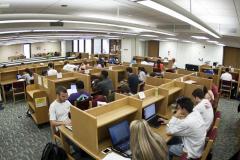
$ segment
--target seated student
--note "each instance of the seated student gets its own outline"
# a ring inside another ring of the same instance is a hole
[[[167,146],[165,141],[160,135],[153,132],[150,128],[148,124],[145,120],[135,120],[131,122],[130,129],[130,147],[132,154],[132,160],[167,160],[168,158],[167,154],[168,152]]]
[[[206,86],[203,87],[204,98],[207,99],[212,103],[213,103],[214,99],[214,95],[212,91],[213,90],[208,90]]]
[[[95,67],[100,68],[104,68],[104,62],[97,62],[97,66]]]
[[[77,70],[78,67],[76,65],[70,64],[68,63],[70,62],[66,61],[64,63],[63,70],[72,72],[76,70]]]
[[[173,64],[172,65],[172,70],[174,70],[174,72],[177,68],[177,66],[176,59],[174,57],[172,60]]]
[[[66,88],[62,86],[60,86],[56,89],[56,93],[57,97],[56,100],[51,103],[49,110],[49,117],[51,126],[52,126],[57,129],[58,126],[63,125],[71,125],[71,120],[70,120],[68,115],[70,111],[70,109],[71,103],[67,100],[68,98],[68,96]]]
[[[158,70],[158,72],[163,72],[164,70],[164,66],[160,59],[159,58],[154,66],[154,68],[157,68]]]
[[[131,64],[136,64],[137,62],[136,63],[136,58],[134,56],[131,61]]]
[[[74,101],[82,101],[89,98],[91,95],[87,92],[84,90],[84,85],[83,81],[77,81],[76,83],[77,91],[78,91],[77,93],[73,93],[70,95],[68,99],[71,104],[74,105]]]
[[[184,97],[177,99],[177,111],[173,116],[167,125],[167,132],[169,135],[176,136],[180,137],[182,139],[180,141],[175,143],[173,141],[169,146],[169,160],[172,160],[173,156],[180,156],[184,153],[183,152],[187,153],[187,157],[188,159],[193,158],[193,159],[198,158],[200,158],[203,152],[204,148],[206,135],[206,131],[203,119],[199,112],[195,111],[193,111],[193,103],[190,98]]]
[[[144,67],[138,67],[138,73],[139,71],[138,77],[140,82],[145,82],[147,75],[147,73]]]
[[[82,62],[80,66],[79,71],[82,70],[86,70],[86,68],[90,66],[89,65],[85,60],[84,62]]]
[[[108,72],[106,70],[102,70],[101,73],[100,78],[101,76],[101,81],[96,84],[93,89],[97,91],[100,91],[104,96],[108,96],[109,95],[109,91],[113,91],[114,89],[112,80],[108,78]]]
[[[130,93],[130,89],[127,83],[123,81],[119,84],[121,85],[118,87],[119,93],[120,93],[128,96],[133,94]]]
[[[148,65],[148,58],[145,57],[143,61],[141,61],[141,65],[142,64]]]
[[[31,80],[33,80],[33,75],[30,69],[28,68],[26,68],[23,73],[22,78],[25,79],[27,84],[31,84]]]
[[[229,72],[229,68],[226,68],[225,71],[226,72],[222,74],[220,79],[223,80],[228,81],[232,81],[232,76]]]
[[[196,111],[198,111],[201,115],[204,121],[206,130],[207,131],[209,130],[212,124],[214,116],[212,105],[209,100],[204,98],[204,92],[199,88],[195,89],[192,93],[192,94],[197,104],[196,105],[193,110]]]
[[[138,75],[134,74],[132,69],[133,68],[129,67],[126,69],[128,76],[128,85],[130,89],[131,93],[136,94],[138,90],[138,86],[139,82]]]
[[[56,71],[53,67],[55,66],[54,65],[53,63],[48,63],[48,68],[47,75],[50,76],[57,75],[58,71],[57,73],[57,69]]]

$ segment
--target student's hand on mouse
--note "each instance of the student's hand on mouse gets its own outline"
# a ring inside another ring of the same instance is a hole
[[[162,123],[160,124],[167,124],[168,122],[168,120],[161,118],[159,118],[158,121]]]

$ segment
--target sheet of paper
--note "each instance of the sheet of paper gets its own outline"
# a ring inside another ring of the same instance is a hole
[[[105,156],[106,157],[101,160],[130,160],[130,158],[126,158],[114,152],[112,152],[108,154]]]

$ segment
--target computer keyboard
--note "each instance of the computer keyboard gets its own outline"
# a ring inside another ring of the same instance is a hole
[[[159,128],[161,124],[161,121],[158,121],[159,117],[157,116],[154,117],[148,120],[149,125],[155,128]]]
[[[118,146],[122,151],[125,151],[129,149],[130,147],[130,143],[128,142],[124,143],[122,143],[122,144]]]

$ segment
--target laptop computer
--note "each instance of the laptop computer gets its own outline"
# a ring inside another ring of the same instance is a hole
[[[156,114],[156,108],[155,104],[155,103],[148,106],[143,109],[143,117],[149,124],[151,126],[155,128],[161,127],[160,126],[162,122],[160,121],[159,120],[160,117]]]
[[[113,147],[112,146],[113,151],[115,151],[125,157],[131,157],[130,144],[130,130],[128,120],[127,122],[126,120],[119,123],[108,128],[109,132]]]

